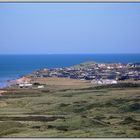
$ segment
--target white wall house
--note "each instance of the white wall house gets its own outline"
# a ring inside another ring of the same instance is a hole
[[[93,84],[102,85],[105,84],[103,85],[108,84],[117,84],[117,81],[115,80],[105,79],[101,79],[103,80],[92,80],[91,83]]]
[[[23,83],[19,84],[20,89],[21,88],[25,88],[23,87],[27,88],[32,86],[32,84],[28,83]]]

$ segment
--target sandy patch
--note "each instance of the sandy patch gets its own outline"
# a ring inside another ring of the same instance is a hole
[[[75,79],[65,78],[49,77],[47,78],[32,78],[32,83],[36,82],[42,84],[44,84],[48,87],[46,88],[50,90],[54,90],[69,89],[76,89],[87,88],[91,86],[91,85],[90,81],[82,80]]]
[[[3,92],[4,93],[8,91],[0,90],[0,95],[1,97]]]
[[[85,80],[81,80],[66,78],[61,78],[53,77],[49,77],[47,78],[35,78],[31,81],[34,82],[38,82],[42,84],[51,85],[64,85],[62,86],[69,85],[89,85],[90,82]]]
[[[7,106],[7,103],[3,101],[0,101],[0,107],[4,107]]]
[[[23,77],[18,79],[17,78],[16,83],[26,83],[27,81],[27,83],[31,82],[31,78]]]

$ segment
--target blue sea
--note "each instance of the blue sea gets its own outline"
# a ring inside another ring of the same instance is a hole
[[[48,55],[0,55],[0,88],[4,87],[7,85],[7,81],[10,80],[12,80],[20,77],[33,71],[44,68],[54,68],[71,66],[82,62],[89,61],[94,61],[98,63],[135,63],[140,62],[140,54],[64,54],[50,54]]]

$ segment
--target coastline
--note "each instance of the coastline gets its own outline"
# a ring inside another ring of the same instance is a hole
[[[7,88],[9,86],[9,82],[11,81],[8,80],[6,81],[0,82],[0,90]]]
[[[31,81],[33,80],[33,76],[34,78],[39,76],[40,78],[42,77],[46,78],[55,76],[58,77],[65,77],[73,79],[88,80],[91,80],[96,79],[95,76],[97,74],[93,74],[92,71],[98,71],[103,69],[102,73],[103,72],[104,74],[104,70],[110,71],[117,69],[127,69],[127,73],[128,73],[130,68],[134,68],[136,65],[138,69],[140,65],[140,63],[139,62],[135,63],[102,63],[98,63],[94,61],[84,61],[84,62],[71,66],[67,67],[51,68],[46,68],[46,67],[38,69],[39,70],[34,70],[29,73],[29,72],[23,75],[23,74],[19,76],[15,75],[17,76],[14,78],[3,81],[0,84],[0,89],[5,89],[11,86],[12,85],[20,84],[25,83],[31,83]],[[77,73],[79,70],[82,71],[82,75],[77,74]],[[85,78],[85,76],[88,72],[89,74],[89,75],[88,79]],[[139,70],[137,70],[137,75],[139,72]],[[66,74],[62,74],[66,72],[68,74],[64,75]],[[90,77],[94,77],[93,79],[90,79]],[[115,71],[117,72],[115,73],[121,73],[119,72]],[[109,74],[108,72],[105,74]],[[80,76],[77,78],[75,77]],[[83,70],[86,69],[88,70]],[[49,72],[50,74],[47,73]],[[115,78],[114,80],[116,80]],[[102,77],[101,78],[102,80]]]
[[[10,79],[12,78],[10,78],[6,80],[4,80],[1,82],[0,83],[0,90],[8,88],[11,84],[15,83],[15,81],[24,76],[20,76],[18,77]]]
[[[42,54],[38,55],[34,54],[35,55],[27,54],[29,55],[21,54],[14,54],[12,55],[9,54],[5,55],[0,55],[0,60],[4,60],[5,61],[0,61],[0,68],[1,66],[0,73],[0,88],[4,88],[8,86],[9,85],[9,81],[15,80],[22,77],[29,73],[31,73],[34,71],[45,68],[55,68],[70,67],[77,64],[88,61],[94,61],[98,63],[130,63],[128,62],[135,63],[139,63],[140,61],[140,55],[138,54]]]

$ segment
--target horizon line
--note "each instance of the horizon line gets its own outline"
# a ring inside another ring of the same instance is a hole
[[[1,55],[102,55],[100,54],[105,55],[118,54],[140,54],[140,53],[50,53],[42,54],[44,53],[40,54],[0,54]]]

